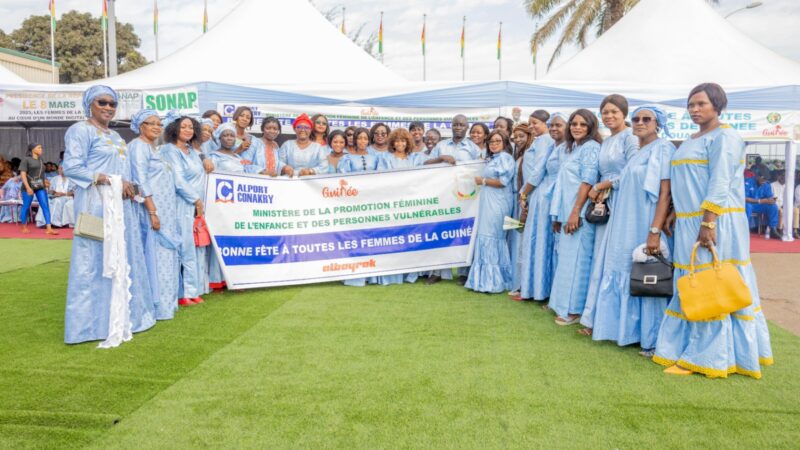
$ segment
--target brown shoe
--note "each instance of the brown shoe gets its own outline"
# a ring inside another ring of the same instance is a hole
[[[425,283],[427,284],[425,285],[431,285],[437,283],[442,280],[441,276],[436,275],[433,275],[429,276]]]

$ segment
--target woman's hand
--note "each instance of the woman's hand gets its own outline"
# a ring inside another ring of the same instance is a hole
[[[294,176],[294,170],[292,166],[287,165],[283,167],[282,172],[284,174],[291,178],[292,177]]]
[[[273,177],[273,178],[278,176],[278,173],[274,170],[272,171],[265,170],[259,173],[262,175],[269,176],[269,177]]]
[[[33,196],[34,194],[34,192],[32,188],[28,187],[26,187],[26,192],[28,196]]]
[[[239,150],[241,151],[245,151],[249,148],[251,144],[251,140],[249,139],[244,139],[242,142],[242,143]]]
[[[484,178],[480,176],[475,176],[475,178],[474,180],[476,185],[483,185],[484,183]]]
[[[673,210],[667,217],[662,228],[662,229],[667,236],[672,237],[673,235],[673,231],[676,220],[676,214]]]
[[[567,222],[565,227],[565,231],[567,234],[571,234],[577,231],[581,225],[581,221],[579,213],[577,211],[573,211],[570,215]]]
[[[206,173],[210,173],[214,171],[215,168],[213,163],[210,159],[206,158],[203,162],[203,166]]]
[[[157,215],[150,215],[151,226],[154,231],[159,231],[160,229],[160,221]]]
[[[130,182],[126,181],[123,181],[122,186],[123,184],[123,190],[122,188],[123,195],[123,199],[132,199],[136,196],[135,191],[133,186]]]
[[[99,174],[96,179],[95,182],[96,185],[110,185],[110,179],[107,175],[103,174]]]
[[[648,236],[646,244],[648,254],[652,255],[661,254],[660,247],[660,233],[656,234],[652,233],[648,233]]]
[[[521,210],[519,221],[524,224],[527,220],[528,212],[526,208]]]
[[[313,175],[314,173],[313,169],[304,168],[300,170],[299,175],[300,176],[306,176]]]
[[[562,233],[561,232],[561,222],[555,222],[555,220],[552,224],[552,229],[554,234]]]
[[[195,203],[196,215],[196,217],[202,217],[204,214],[204,209],[203,204],[201,200],[197,200]]]
[[[712,246],[716,245],[716,229],[712,229],[702,226],[701,226],[698,234],[697,241],[700,245],[709,249],[710,250]]]
[[[452,156],[446,155],[442,156],[440,156],[440,159],[444,162],[454,165],[456,164],[456,161]]]
[[[589,190],[588,195],[589,199],[593,202],[597,203],[597,202],[598,197],[599,199],[600,191],[595,189],[595,187],[593,187]]]

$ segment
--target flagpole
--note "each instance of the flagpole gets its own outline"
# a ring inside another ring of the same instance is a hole
[[[207,0],[204,0],[204,7],[203,26],[203,31],[204,35],[207,31],[208,27],[208,23],[207,4]]]
[[[55,0],[51,0],[51,67],[52,81],[55,85],[57,82],[56,76],[55,53],[54,39],[55,29],[55,20],[56,22],[55,13]]]
[[[538,71],[537,58],[537,54],[536,56],[537,50],[536,42],[534,39],[534,42],[532,46],[532,54],[534,69],[534,80],[537,80]],[[538,33],[538,20],[535,25],[535,29],[534,36]]]
[[[462,25],[461,47],[462,67],[462,81],[465,81],[465,28],[466,16],[463,16]]]
[[[116,32],[116,21],[115,4],[116,0],[108,0],[108,15],[109,13],[108,29],[109,65],[109,76],[115,76],[118,74],[117,55]]]
[[[343,6],[342,9],[342,17],[341,28],[341,32],[346,35],[346,28],[345,24],[346,16],[346,7]]]
[[[502,22],[499,23],[498,46],[498,79],[502,81],[502,53],[501,48],[502,42],[501,38],[502,34]]]
[[[423,64],[423,81],[426,81],[426,35],[425,37],[426,31],[426,20],[427,14],[423,14],[423,32],[422,36]]]
[[[157,0],[154,0],[154,22],[153,22],[155,41],[155,60],[158,61],[159,59],[159,53],[158,30],[158,11]]]
[[[101,19],[103,38],[103,48],[104,70],[104,77],[107,78],[108,76],[108,58],[107,35],[108,22],[107,9],[107,4],[106,0],[103,0],[103,15]]]
[[[384,12],[382,10],[380,13],[380,46],[379,46],[381,61],[382,65],[384,62],[383,41],[383,27],[382,25]]]

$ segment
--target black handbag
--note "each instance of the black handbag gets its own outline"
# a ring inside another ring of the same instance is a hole
[[[609,220],[611,212],[605,201],[595,203],[590,201],[585,212],[585,220],[589,223],[596,224],[606,224]]]
[[[673,277],[674,269],[672,263],[666,260],[660,255],[651,255],[657,260],[645,262],[636,262],[632,264],[630,279],[630,295],[637,297],[673,297]]]
[[[30,187],[34,192],[46,188],[43,178],[42,180],[42,175],[44,164],[45,163],[41,163],[39,175],[35,178],[29,177]]]

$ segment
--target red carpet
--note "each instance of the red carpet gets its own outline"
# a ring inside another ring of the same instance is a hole
[[[2,223],[4,224],[0,224],[0,238],[48,239],[72,239],[73,235],[73,230],[67,227],[63,228],[53,228],[60,234],[56,235],[47,235],[44,228],[36,228],[33,224],[29,224],[28,228],[30,232],[29,234],[25,234],[21,233],[21,226],[17,224]]]
[[[791,242],[785,242],[779,239],[772,239],[766,240],[763,235],[750,234],[750,243],[751,253],[800,253],[800,240],[796,239]]]
[[[0,224],[0,239],[18,238],[31,239],[72,239],[74,231],[70,228],[55,228],[59,233],[59,235],[53,236],[45,234],[44,229],[29,225],[30,234],[21,234],[19,224],[4,224]],[[775,239],[765,240],[762,235],[751,234],[751,253],[800,253],[800,240],[796,240],[792,242],[785,242]]]

